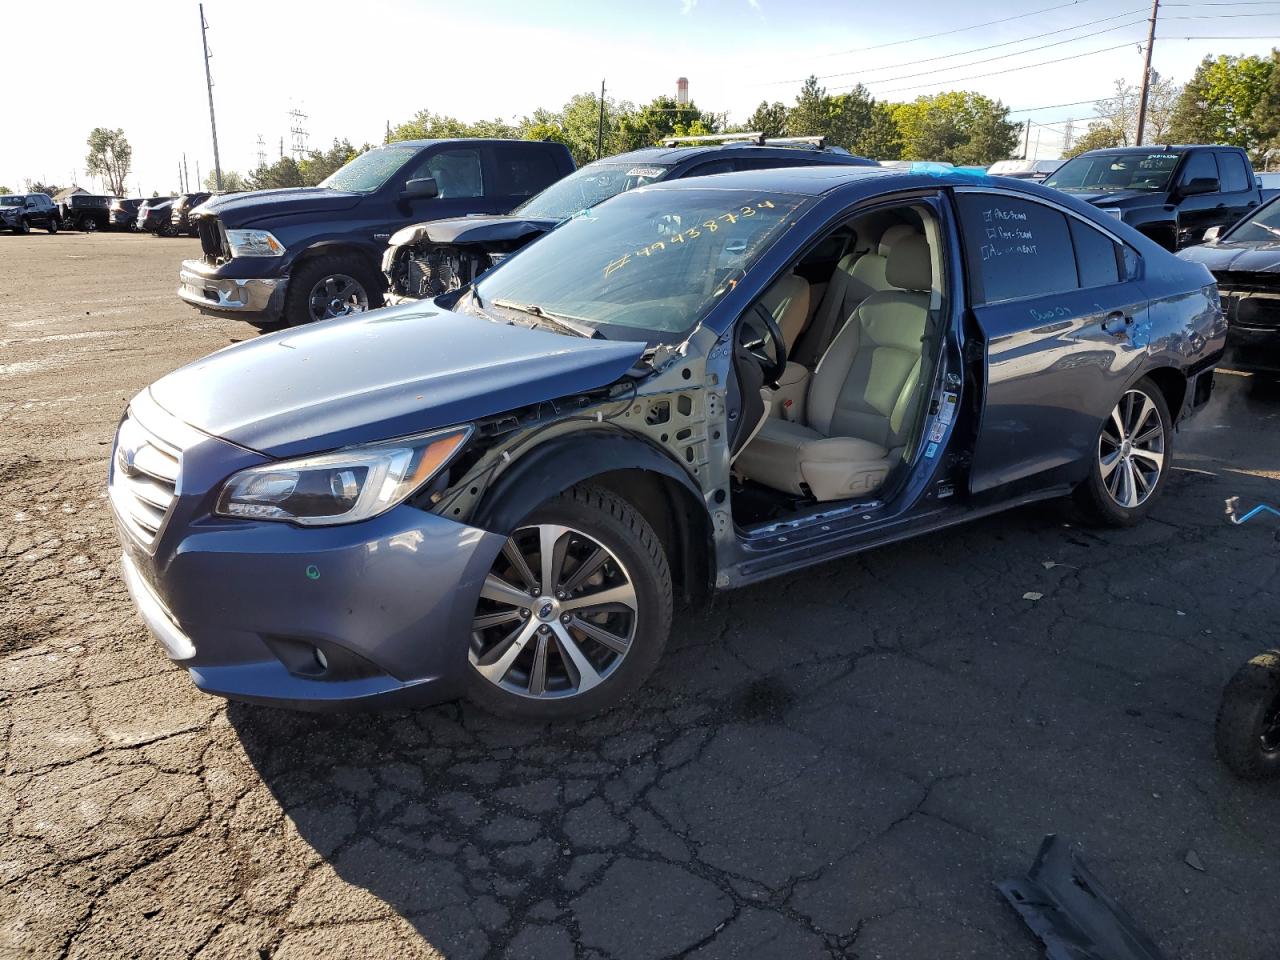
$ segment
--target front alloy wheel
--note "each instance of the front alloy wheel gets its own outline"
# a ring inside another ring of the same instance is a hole
[[[95,232],[97,229],[97,224],[95,220],[87,215],[81,218],[79,225],[79,229],[83,232]]]
[[[626,501],[601,488],[577,486],[539,508],[511,534],[484,581],[473,620],[469,650],[471,698],[494,712],[526,719],[545,720],[585,716],[615,704],[641,684],[661,656],[670,626],[672,599],[670,573],[660,541],[645,519]]]
[[[321,278],[312,288],[308,297],[310,316],[312,322],[330,319],[355,313],[363,312],[369,309],[369,298],[364,286],[354,278],[346,274],[339,273]]]
[[[1164,423],[1154,401],[1142,391],[1135,389],[1125,393],[1102,428],[1099,438],[1097,455],[1101,476],[1107,492],[1118,505],[1130,509],[1140,506],[1151,496],[1159,482],[1165,462],[1165,446]]]

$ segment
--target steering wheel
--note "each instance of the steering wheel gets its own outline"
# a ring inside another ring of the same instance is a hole
[[[787,349],[784,337],[773,314],[758,301],[739,323],[737,334],[738,347],[760,364],[764,382],[775,386],[785,370],[787,362]]]

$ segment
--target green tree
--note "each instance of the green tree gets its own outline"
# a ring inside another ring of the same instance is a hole
[[[335,138],[330,149],[326,151],[314,150],[298,162],[300,175],[307,185],[318,184],[358,155],[371,147],[367,144],[359,151],[345,138],[340,141]]]
[[[1069,159],[1087,151],[1125,145],[1121,140],[1120,131],[1106,121],[1095,121],[1090,123],[1086,133],[1074,141],[1063,153],[1064,158]]]
[[[1280,62],[1280,51],[1273,49],[1271,55],[1271,73],[1254,109],[1253,119],[1257,140],[1251,148],[1259,161],[1271,160],[1280,149],[1280,69],[1276,69]]]
[[[919,97],[913,102],[895,105],[893,114],[901,134],[903,159],[945,161],[961,165],[984,165],[1010,156],[1017,147],[1020,125],[1009,121],[1007,107],[980,94],[964,91],[949,91],[933,95]]]
[[[6,186],[0,185],[0,195],[7,195],[13,192]]]
[[[243,192],[251,189],[248,178],[234,171],[224,171],[222,175],[222,191],[227,192]],[[217,189],[217,180],[216,173],[211,172],[204,177],[203,189],[212,191]]]
[[[621,151],[632,150],[654,145],[671,136],[704,135],[719,132],[721,118],[713,114],[704,114],[691,102],[682,106],[672,97],[663,95],[635,110],[621,114],[618,118],[614,146]]]
[[[802,86],[795,105],[788,111],[787,120],[788,134],[792,136],[830,136],[832,117],[825,88],[819,86],[816,77],[811,75]]]
[[[555,141],[568,147],[576,163],[581,165],[597,158],[598,129],[600,122],[600,100],[598,94],[587,92],[573,96],[558,112],[541,108],[521,122],[519,135],[525,139]],[[605,97],[603,140],[603,156],[618,152],[617,129],[619,118],[633,110],[630,104],[618,103],[611,98]]]
[[[269,165],[262,165],[248,177],[248,188],[254,190],[259,190],[306,186],[298,164],[292,157],[286,156]]]
[[[1239,57],[1224,55],[1204,58],[1178,98],[1169,126],[1169,140],[1188,143],[1223,143],[1255,150],[1265,138],[1266,117],[1259,114],[1259,104],[1263,102],[1275,71],[1276,59],[1274,55],[1267,58],[1252,56]]]
[[[775,102],[771,104],[766,101],[762,101],[746,123],[745,130],[762,132],[766,137],[781,137],[789,135],[788,112],[787,107],[782,102]]]
[[[1118,78],[1114,83],[1114,95],[1095,102],[1095,108],[1098,118],[1090,123],[1085,134],[1064,149],[1064,156],[1070,158],[1088,150],[1135,145],[1138,105],[1141,89]],[[1153,72],[1153,79],[1148,98],[1148,108],[1143,140],[1148,143],[1162,143],[1167,141],[1174,110],[1182,89],[1169,78],[1163,78]]]
[[[50,183],[46,184],[36,180],[25,179],[24,183],[26,192],[31,193],[43,193],[51,197],[57,194],[62,188],[56,184]]]
[[[410,120],[393,127],[388,137],[388,142],[416,139],[490,137],[501,138],[516,138],[520,135],[517,127],[500,119],[479,121],[471,123],[423,109]]]
[[[106,184],[109,192],[114,195],[121,196],[125,195],[125,181],[131,169],[132,149],[121,129],[111,130],[107,128],[97,127],[91,132],[87,140],[89,150],[85,162],[88,173],[102,177]]]

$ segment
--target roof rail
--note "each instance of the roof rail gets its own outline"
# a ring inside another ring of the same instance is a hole
[[[806,146],[820,150],[826,147],[826,136],[816,135],[814,136],[780,137],[772,138],[763,139],[763,145],[776,146]]]
[[[664,138],[662,142],[664,146],[673,147],[684,144],[730,142],[749,142],[761,145],[766,141],[763,132],[755,132],[746,132]]]

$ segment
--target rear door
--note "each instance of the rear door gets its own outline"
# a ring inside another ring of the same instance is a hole
[[[488,163],[484,186],[486,201],[493,212],[507,213],[560,178],[561,172],[553,154],[537,143],[495,143],[487,146],[485,152]]]
[[[1221,224],[1224,228],[1242,218],[1252,209],[1259,205],[1259,194],[1243,155],[1240,151],[1227,149],[1215,151],[1219,172],[1224,218]]]
[[[1228,216],[1227,204],[1221,192],[1221,179],[1213,150],[1200,149],[1191,151],[1181,165],[1173,189],[1179,191],[1198,179],[1210,179],[1218,183],[1219,187],[1212,192],[1187,196],[1178,195],[1170,200],[1177,203],[1177,248],[1201,242],[1204,233],[1209,227],[1226,223]]]
[[[962,188],[956,192],[969,286],[969,308],[985,342],[983,411],[971,467],[971,490],[975,493],[1013,487],[1033,489],[1079,478],[1096,445],[1099,427],[1134,372],[1145,347],[1148,328],[1146,298],[1134,280],[1138,260],[1118,239],[1084,217],[1048,202],[1009,192]]]

